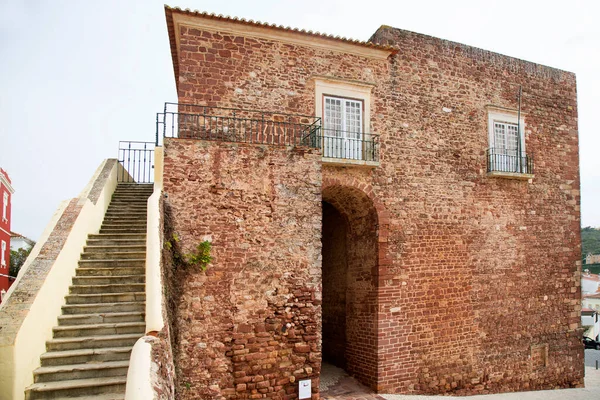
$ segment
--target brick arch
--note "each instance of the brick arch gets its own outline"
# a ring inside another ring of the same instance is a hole
[[[378,229],[377,237],[378,241],[378,264],[377,277],[386,276],[390,264],[390,260],[387,246],[388,242],[390,226],[390,216],[385,206],[375,194],[372,185],[360,181],[352,177],[344,177],[342,178],[324,178],[322,184],[322,193],[325,193],[327,189],[338,186],[350,188],[363,193],[372,203],[377,215]]]
[[[345,350],[344,368],[366,385],[376,388],[378,377],[378,308],[380,280],[380,269],[387,266],[385,255],[389,225],[389,218],[383,205],[374,195],[372,187],[352,179],[324,179],[322,186],[322,199],[338,211],[348,223],[333,224],[326,211],[329,207],[324,204],[323,227],[323,301],[324,322],[330,318],[340,320],[339,314],[329,314],[326,309],[329,293],[334,293],[334,297],[339,298],[339,290],[347,294],[341,304],[339,300],[328,306],[338,310],[345,301],[344,327]],[[347,247],[344,264],[346,269],[339,270],[339,258],[331,262],[329,254],[339,254],[339,247],[328,245],[331,241],[331,226],[345,231]],[[346,276],[337,286],[332,286],[328,273],[336,277]],[[329,327],[324,323],[323,344],[327,347]]]

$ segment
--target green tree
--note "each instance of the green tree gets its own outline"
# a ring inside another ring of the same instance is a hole
[[[34,242],[28,249],[22,248],[15,250],[10,250],[10,264],[9,275],[13,277],[17,277],[19,271],[29,255],[35,244]]]

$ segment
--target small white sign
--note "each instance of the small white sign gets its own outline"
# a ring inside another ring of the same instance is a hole
[[[310,399],[311,397],[311,380],[301,380],[303,381],[299,381],[299,399]]]

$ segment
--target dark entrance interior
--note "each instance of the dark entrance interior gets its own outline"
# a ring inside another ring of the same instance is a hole
[[[363,383],[372,387],[376,387],[377,377],[377,258],[378,253],[377,230],[377,214],[371,201],[366,194],[356,189],[343,186],[334,186],[323,190],[322,265],[323,299],[322,308],[323,321],[322,336],[322,347],[323,361],[344,369]]]
[[[346,356],[345,352],[346,342],[346,302],[347,280],[347,249],[346,245],[347,233],[347,221],[337,209],[327,202],[323,202],[322,257],[323,303],[322,307],[323,319],[323,345],[322,349],[323,360],[340,368],[346,369]]]

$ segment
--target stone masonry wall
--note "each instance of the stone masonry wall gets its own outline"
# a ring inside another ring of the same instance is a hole
[[[321,316],[320,311],[321,296],[320,241],[321,217],[320,195],[321,179],[320,154],[308,149],[175,139],[165,141],[164,172],[164,187],[183,254],[191,252],[198,243],[207,239],[211,241],[213,261],[205,272],[189,271],[182,286],[177,312],[178,338],[178,395],[183,399],[242,399],[257,398],[286,399],[297,398],[297,379],[313,379],[313,387],[317,388],[320,369]]]
[[[580,340],[580,219],[576,88],[573,74],[423,35],[382,27],[371,40],[397,45],[399,51],[384,61],[268,39],[181,27],[178,89],[180,102],[306,114],[315,114],[313,77],[323,76],[371,84],[371,125],[364,130],[381,135],[380,165],[371,169],[322,165],[323,191],[337,187],[337,205],[367,197],[377,214],[370,224],[375,224],[377,245],[373,254],[361,254],[374,264],[370,277],[376,296],[365,296],[365,317],[376,331],[370,370],[363,373],[363,381],[383,392],[471,394],[575,386],[583,384],[583,350]],[[516,110],[518,86],[523,87],[522,110],[525,119],[526,149],[535,158],[535,176],[531,182],[487,177],[485,149],[489,147],[487,122],[489,106]],[[216,174],[215,169],[251,161],[251,153],[227,158],[227,162],[199,164],[189,151],[169,155],[170,169],[165,168],[165,182],[174,190],[187,191],[184,183]],[[197,238],[207,234],[229,235],[215,223],[209,230],[186,213],[201,214],[208,203],[196,206],[204,195],[200,191],[180,196],[178,223]],[[189,346],[194,356],[181,366],[195,380],[204,357],[214,353]],[[205,343],[206,333],[191,325],[181,342]],[[236,378],[224,357],[221,377],[224,387],[233,388]],[[202,320],[218,337],[231,328],[218,319]],[[320,191],[311,209],[306,198],[306,217],[320,218]],[[191,293],[206,290],[207,275],[189,283]],[[224,206],[209,213],[222,219],[232,218],[234,211]],[[273,232],[263,240],[281,241],[286,232]],[[265,211],[259,207],[245,213],[259,218]],[[234,281],[220,279],[220,285],[229,289]],[[318,288],[320,278],[313,277],[311,287]],[[315,341],[311,353],[317,354],[319,344]],[[290,291],[296,286],[280,281]],[[184,146],[209,146],[188,143]]]

